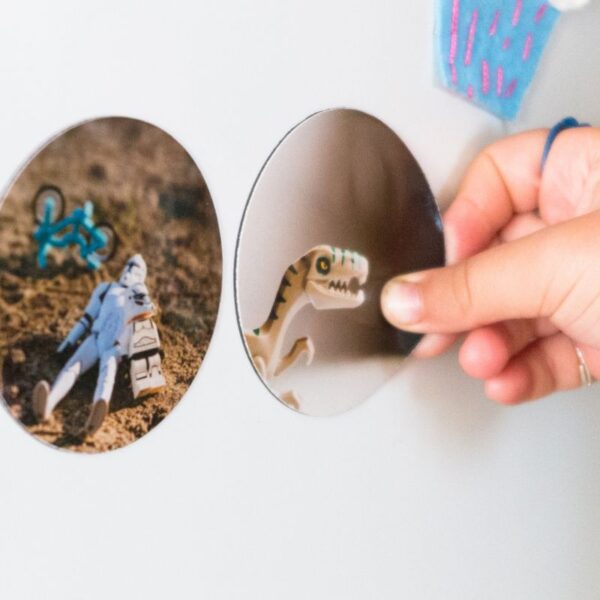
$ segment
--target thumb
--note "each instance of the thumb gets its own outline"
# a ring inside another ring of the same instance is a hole
[[[540,231],[524,238],[489,249],[456,265],[397,277],[388,282],[382,292],[381,305],[384,316],[393,325],[401,329],[423,333],[456,333],[497,322],[512,319],[560,316],[564,322],[577,318],[577,311],[588,306],[600,292],[600,270],[595,259],[600,252],[600,213],[594,213]]]

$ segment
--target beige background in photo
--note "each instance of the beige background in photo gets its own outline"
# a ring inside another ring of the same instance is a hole
[[[415,336],[399,333],[386,324],[380,313],[379,298],[381,287],[392,275],[442,264],[444,252],[438,212],[426,179],[415,159],[398,136],[378,119],[356,110],[339,109],[322,112],[305,120],[285,138],[266,163],[251,194],[242,227],[238,252],[238,301],[243,329],[259,327],[267,318],[282,277],[288,266],[314,246],[323,244],[356,250],[368,258],[370,265],[369,278],[365,287],[366,300],[359,308],[321,311],[307,305],[294,319],[286,337],[285,352],[296,339],[310,334],[317,351],[313,364],[308,368],[302,360],[270,383],[279,393],[293,388],[302,398],[301,411],[311,414],[331,414],[351,407],[365,399],[399,368],[402,358],[415,344]]]

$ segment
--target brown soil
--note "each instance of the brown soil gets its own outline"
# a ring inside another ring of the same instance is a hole
[[[162,421],[188,389],[204,357],[214,328],[221,290],[221,249],[216,217],[208,190],[194,162],[178,143],[157,128],[135,120],[115,118],[90,122],[68,131],[45,147],[27,166],[11,186],[0,214],[0,388],[12,414],[35,436],[57,446],[87,453],[119,448],[139,438]],[[109,413],[101,429],[92,438],[82,439],[78,433],[87,416],[96,380],[97,366],[84,375],[46,423],[36,425],[31,410],[31,391],[39,379],[53,380],[66,360],[54,352],[82,312],[93,289],[100,282],[117,278],[128,256],[141,251],[148,265],[147,287],[160,310],[156,318],[164,351],[163,367],[168,384],[166,391],[134,402],[127,379],[127,366],[124,360],[120,367]],[[66,199],[66,214],[89,198],[94,201],[96,222],[109,221],[121,239],[115,256],[96,273],[85,268],[75,251],[51,250],[47,269],[39,269],[36,260],[37,245],[31,237],[35,227],[31,202],[38,188],[46,183],[60,187]]]

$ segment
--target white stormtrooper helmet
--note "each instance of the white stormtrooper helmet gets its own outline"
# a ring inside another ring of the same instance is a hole
[[[127,302],[125,307],[126,315],[126,321],[129,322],[144,318],[150,318],[155,312],[155,307],[149,296],[148,288],[142,283],[137,283],[130,287],[127,293]]]
[[[125,287],[130,287],[139,283],[143,284],[145,280],[147,272],[147,266],[141,254],[136,254],[127,261],[119,279],[119,284]]]

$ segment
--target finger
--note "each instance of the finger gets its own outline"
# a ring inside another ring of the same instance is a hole
[[[546,222],[552,224],[600,209],[600,128],[586,127],[562,131],[553,144],[545,165],[540,188],[540,208],[542,216]]]
[[[478,156],[469,168],[455,200],[444,215],[444,221],[448,259],[451,264],[473,255],[488,247],[489,243],[510,221],[515,214],[530,212],[537,208],[541,172],[540,168],[544,146],[548,134],[547,130],[537,130],[509,137],[492,144]]]
[[[506,320],[551,316],[570,328],[584,312],[590,326],[596,314],[592,301],[600,292],[600,267],[596,258],[599,246],[600,211],[556,226],[550,227],[521,239],[487,250],[456,265],[398,277],[387,283],[382,292],[381,304],[384,316],[397,328],[424,333],[455,333]],[[584,322],[577,323],[577,331],[586,341],[595,336],[595,330],[581,331]]]
[[[464,371],[472,377],[485,380],[499,375],[507,365],[513,356],[519,353],[537,338],[555,334],[558,330],[552,323],[545,319],[527,320],[509,321],[476,329],[469,333],[462,345],[459,354],[459,362]]]
[[[542,397],[557,391],[575,389],[582,385],[579,369],[579,365],[573,341],[563,334],[559,333],[552,336],[536,341],[513,359],[499,375],[485,382],[485,391],[489,398],[503,404],[511,405]],[[600,374],[600,351],[587,347],[582,347],[586,362],[593,376]]]
[[[441,355],[450,349],[455,343],[459,336],[455,334],[427,334],[412,352],[413,357],[421,359],[432,358]],[[495,237],[490,244],[490,247],[495,247],[501,243],[500,237]]]
[[[441,355],[445,352],[454,344],[458,337],[456,334],[427,334],[421,341],[413,351],[412,355],[417,358],[430,358]]]
[[[501,241],[505,243],[519,239],[540,231],[548,225],[535,213],[526,213],[521,215],[516,215],[501,231],[499,235]]]
[[[423,359],[436,357],[442,354],[451,348],[457,340],[458,336],[454,334],[427,334],[421,341],[413,351],[412,356]],[[499,236],[493,239],[489,246],[490,247],[494,247],[502,243]],[[477,377],[475,374],[471,376]]]

